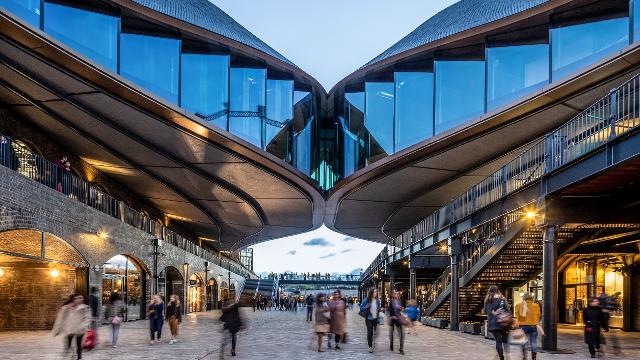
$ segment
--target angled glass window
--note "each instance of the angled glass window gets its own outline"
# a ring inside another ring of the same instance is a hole
[[[552,55],[552,77],[554,81],[567,76],[621,49],[629,44],[629,21],[627,17],[619,18],[562,27],[552,28],[551,33]]]
[[[633,3],[633,41],[636,42],[640,41],[640,1],[636,0],[634,0]]]
[[[266,69],[254,68],[230,68],[230,106],[229,131],[258,147],[262,147],[262,126],[260,113],[265,105]]]
[[[119,18],[101,13],[60,5],[55,3],[45,2],[44,31],[93,61],[107,68],[113,72],[117,72],[118,40]]]
[[[307,98],[311,93],[307,91],[296,91],[298,90],[294,91],[294,99],[293,101],[294,105],[304,100],[304,101],[308,100]]]
[[[120,73],[140,86],[161,97],[178,105],[179,89],[180,40],[171,38],[157,37],[126,33],[122,33],[120,46],[121,50]]]
[[[369,157],[370,161],[375,161],[394,152],[393,145],[393,140],[394,96],[394,83],[380,82],[365,82],[365,126],[369,135]]]
[[[269,122],[265,123],[265,134],[266,146],[285,147],[287,139],[286,132],[287,128],[286,123],[293,119],[293,98],[294,92],[293,90],[294,84],[293,80],[276,80],[268,79],[266,93],[266,113],[267,119],[276,121],[273,123]],[[284,124],[281,126],[275,122]],[[271,144],[275,142],[278,144]]]
[[[221,55],[183,53],[181,60],[181,106],[193,113],[204,118],[211,123],[223,129],[227,129],[228,92],[229,80],[229,55]]]
[[[38,28],[40,27],[40,12],[41,0],[0,0],[0,6],[8,10],[12,13],[33,26],[33,27]]]
[[[313,129],[315,122],[313,117],[311,117],[304,128],[301,131],[294,134],[295,160],[295,166],[306,175],[311,175],[312,167],[312,159],[313,145],[312,141]]]
[[[342,146],[341,151],[343,176],[348,176],[357,170],[366,166],[367,146],[368,141],[364,124],[365,92],[344,93],[344,120],[341,124],[342,130],[341,134],[342,138]]]
[[[349,105],[360,111],[360,112],[364,114],[365,100],[365,93],[363,92],[356,92],[352,93],[345,93],[345,98]]]
[[[314,112],[315,114],[314,102],[310,92],[302,91],[294,91],[293,120],[291,124],[291,129],[293,141],[292,151],[292,164],[302,172],[310,176],[312,172],[312,157],[314,150],[313,132],[314,128]]]
[[[549,44],[532,44],[526,45],[495,47],[487,48],[487,108],[490,110],[509,103],[540,88],[549,83]]]
[[[396,128],[395,133],[396,151],[406,148],[427,138],[433,136],[433,73],[423,72],[395,72],[395,116]]]
[[[484,111],[485,76],[484,61],[435,61],[435,92],[435,134],[440,133],[457,126],[474,117],[481,115]]]

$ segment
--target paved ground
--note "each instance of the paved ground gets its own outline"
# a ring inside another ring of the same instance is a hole
[[[366,332],[362,319],[354,312],[348,313],[348,343],[343,345],[343,351],[327,350],[323,353],[318,353],[311,346],[313,340],[310,323],[305,322],[304,312],[253,312],[249,309],[242,309],[248,328],[239,335],[238,356],[234,359],[269,359],[275,357],[313,359],[423,359],[427,358],[446,359],[496,359],[492,342],[481,337],[420,326],[415,328],[415,334],[406,334],[405,356],[388,351],[388,326],[381,327],[376,341],[378,350],[373,354],[367,353]],[[189,359],[219,359],[219,350],[221,339],[219,313],[213,312],[186,316],[183,324],[181,341],[173,346],[166,343],[148,345],[146,320],[123,324],[118,349],[113,349],[107,345],[110,334],[109,327],[100,328],[100,348],[86,353],[83,358],[91,360],[116,359],[168,359],[172,360]],[[70,359],[69,355],[61,354],[61,338],[52,338],[49,332],[0,332],[0,359]],[[581,341],[580,328],[562,328],[559,341],[561,348],[575,350],[574,354],[558,355],[540,354],[539,359],[571,360],[588,358],[587,351]],[[620,337],[624,355],[616,356],[607,353],[609,359],[640,359],[640,333],[615,334]],[[163,329],[168,333],[168,326]],[[521,357],[513,356],[514,360]]]

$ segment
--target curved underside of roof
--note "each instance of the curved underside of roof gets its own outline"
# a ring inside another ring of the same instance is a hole
[[[547,2],[550,0],[462,0],[446,8],[430,18],[409,34],[385,51],[364,65],[364,68],[401,53],[476,27],[490,23],[527,10]]]

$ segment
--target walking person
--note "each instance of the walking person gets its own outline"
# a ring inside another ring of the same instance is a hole
[[[335,345],[336,343],[335,350],[340,351],[341,349],[339,345],[342,338],[344,339],[345,330],[346,314],[346,304],[341,297],[341,293],[340,290],[335,290],[333,294],[333,300],[329,303],[330,317],[329,321],[330,323],[330,328],[329,332],[334,335]],[[330,337],[329,338],[329,348],[331,348]]]
[[[606,315],[601,308],[599,299],[595,297],[590,299],[588,307],[583,310],[584,334],[584,339],[588,347],[592,359],[597,357],[596,351],[600,352],[601,336],[601,328],[607,333],[609,329]]]
[[[404,355],[403,347],[404,345],[404,333],[402,321],[403,321],[402,309],[402,305],[397,290],[393,290],[391,295],[392,297],[390,303],[389,309],[390,321],[389,335],[390,341],[390,351],[394,351],[394,333],[397,329],[400,338],[399,351],[400,354]]]
[[[367,341],[369,348],[369,353],[374,353],[373,340],[373,336],[376,331],[380,315],[381,309],[381,302],[379,298],[377,290],[375,288],[371,288],[368,292],[367,297],[365,298],[360,306],[360,310],[359,314],[365,318],[365,322],[367,331]]]
[[[224,323],[223,327],[223,331],[229,331],[229,336],[222,336],[222,344],[220,350],[220,359],[224,359],[224,350],[230,339],[231,341],[231,355],[236,356],[237,333],[244,328],[240,315],[238,307],[238,303],[234,302],[231,300],[227,300],[222,308],[222,313],[220,320]]]
[[[65,351],[70,353],[74,337],[75,339],[77,360],[82,358],[82,340],[90,325],[91,319],[90,308],[84,304],[84,297],[79,294],[72,294],[58,312],[52,331],[53,336],[63,335],[65,342]]]
[[[415,323],[419,320],[420,316],[420,310],[417,305],[417,301],[414,299],[412,299],[407,302],[407,306],[405,310],[405,312],[407,316],[411,322],[410,327],[412,329],[412,333],[417,336],[417,333],[415,327]]]
[[[531,293],[525,293],[523,296],[523,301],[520,303],[515,305],[515,310],[514,314],[517,318],[520,329],[522,329],[527,336],[531,351],[531,360],[537,360],[537,342],[538,332],[537,327],[541,319],[541,309],[539,304],[535,302]],[[527,358],[527,350],[526,348],[527,342],[522,345],[523,360]]]
[[[306,321],[312,321],[313,308],[314,300],[312,295],[310,294],[306,297],[307,315]]]
[[[500,360],[504,360],[504,352],[509,352],[508,341],[508,329],[512,322],[507,320],[511,317],[509,306],[506,299],[501,294],[497,286],[493,285],[489,287],[489,288],[485,298],[484,310],[488,318],[488,330],[494,335],[496,348]]]
[[[317,338],[317,352],[323,352],[322,347],[322,343],[323,337],[329,333],[330,329],[330,325],[329,321],[330,317],[330,310],[325,301],[325,294],[319,294],[316,296],[315,313],[315,319],[314,330],[316,334]]]
[[[119,335],[120,327],[124,319],[125,309],[122,302],[120,295],[116,293],[113,293],[110,298],[109,303],[106,308],[105,317],[111,326],[112,330],[112,340],[111,345],[113,349],[117,348],[117,344]]]
[[[182,310],[179,298],[175,294],[170,296],[170,300],[167,306],[166,311],[166,320],[168,321],[172,337],[168,344],[173,344],[177,342],[177,340],[179,333],[179,325],[182,319]]]
[[[164,304],[160,295],[155,294],[151,303],[147,307],[147,315],[149,319],[150,329],[150,345],[161,341],[161,337],[164,317],[163,318],[164,310]],[[157,335],[157,341],[156,338],[156,333]]]

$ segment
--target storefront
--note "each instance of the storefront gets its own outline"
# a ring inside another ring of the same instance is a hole
[[[218,307],[218,287],[217,282],[213,279],[209,279],[208,282],[206,292],[206,310],[210,310],[217,309]]]
[[[196,312],[204,311],[204,290],[203,283],[199,276],[195,274],[192,274],[189,280],[188,299],[189,299],[188,306],[188,313]]]
[[[182,305],[184,310],[184,280],[182,275],[179,270],[174,267],[170,266],[160,272],[158,282],[158,288],[159,294],[165,302],[168,302],[170,295],[177,295]]]
[[[144,314],[146,302],[145,296],[146,292],[146,273],[140,264],[134,259],[126,255],[117,255],[105,263],[103,267],[102,291],[102,301],[103,307],[115,299],[120,299],[125,305],[125,321],[138,320],[144,318]]]

